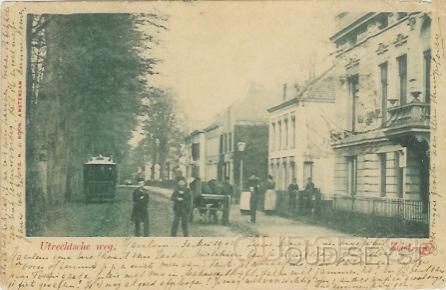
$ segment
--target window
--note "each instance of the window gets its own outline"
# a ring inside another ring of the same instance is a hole
[[[349,40],[351,45],[355,45],[357,42],[357,34],[353,34],[350,38]]]
[[[290,162],[291,172],[291,183],[295,177],[296,179],[296,169],[295,162],[293,161]]]
[[[220,135],[220,153],[221,153],[225,152],[225,148],[224,145],[225,147],[224,138],[224,134]]]
[[[278,123],[278,148],[279,150],[282,149],[282,128],[280,120]]]
[[[283,163],[283,170],[284,176],[283,185],[282,189],[286,189],[289,184],[289,178],[288,174],[289,176],[288,168],[286,160],[284,160]]]
[[[347,188],[348,194],[352,195],[352,196],[356,195],[357,191],[357,156],[349,156],[348,158],[347,156],[348,172],[348,179]]]
[[[386,183],[387,185],[386,178],[386,164],[387,162],[386,153],[382,153],[378,154],[379,158],[380,170],[380,193],[381,197],[387,196],[386,195]]]
[[[305,185],[308,179],[309,178],[313,179],[313,161],[306,161],[304,162],[303,173],[303,182]]]
[[[425,51],[424,52],[424,88],[425,102],[430,102],[430,81],[431,61],[431,50],[429,49]]]
[[[398,20],[404,18],[406,16],[407,16],[408,13],[406,12],[399,12],[397,13],[398,17]]]
[[[193,177],[199,177],[200,167],[195,165],[193,165],[192,168],[191,173]]]
[[[381,103],[382,117],[382,121],[383,125],[386,121],[387,117],[387,89],[388,85],[387,72],[388,68],[387,63],[386,61],[385,63],[383,63],[379,66],[380,70],[380,75],[381,95]]]
[[[399,74],[399,93],[400,105],[402,105],[406,104],[407,98],[407,55],[403,55],[397,58]]]
[[[277,183],[277,189],[281,190],[282,188],[282,184],[281,184],[283,176],[282,167],[280,162],[280,158],[279,160],[278,158],[276,166],[277,174],[276,185]]]
[[[383,29],[387,27],[388,25],[388,16],[387,14],[383,14],[379,19],[379,24],[378,24],[380,29]]]
[[[293,148],[294,149],[296,145],[296,121],[294,115],[291,119],[292,124],[291,131],[292,129],[291,136],[291,148]]]
[[[193,143],[191,149],[192,152],[191,152],[193,160],[195,161],[199,159],[200,158],[199,143]]]
[[[401,198],[403,197],[404,189],[404,167],[402,167],[400,163],[401,160],[400,151],[396,151],[395,154],[395,162],[394,166],[395,168],[396,188],[396,192],[398,197]]]
[[[359,80],[359,79],[358,75],[354,75],[349,78],[349,93],[351,101],[350,100],[351,110],[351,130],[355,132],[356,118],[356,102]]]
[[[284,124],[285,122],[285,143],[284,145],[286,150],[288,148],[289,140],[289,136],[288,119],[285,119]]]
[[[272,133],[271,142],[272,144],[271,143],[272,150],[275,150],[276,142],[276,126],[274,122],[272,125]]]

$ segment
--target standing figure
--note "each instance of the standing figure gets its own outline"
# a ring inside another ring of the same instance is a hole
[[[250,207],[251,223],[255,223],[256,221],[256,213],[258,200],[259,182],[259,178],[257,177],[255,172],[254,171],[248,179],[248,187],[251,194],[250,195]]]
[[[233,197],[233,185],[231,185],[229,176],[227,176],[226,175],[225,180],[223,184],[223,191],[225,195],[231,195],[229,196]]]
[[[187,187],[184,177],[181,177],[178,182],[178,184],[171,197],[171,199],[174,203],[173,209],[174,213],[174,218],[171,231],[171,236],[174,237],[177,235],[178,225],[181,220],[183,234],[186,238],[188,235],[188,226],[190,207],[190,202],[191,196],[190,191]]]
[[[304,201],[305,213],[308,214],[312,212],[312,201],[314,193],[314,188],[315,190],[314,184],[312,181],[311,177],[309,177],[306,184],[304,193],[305,199]]]
[[[314,202],[313,204],[314,208],[314,212],[315,216],[320,216],[321,198],[322,198],[320,190],[317,187],[314,191]]]
[[[133,205],[131,217],[131,221],[135,223],[135,236],[141,236],[140,230],[140,226],[143,222],[143,232],[144,236],[149,236],[149,223],[148,208],[149,196],[143,186],[144,184],[144,180],[139,179],[139,187],[134,190],[133,195]]]
[[[202,190],[202,183],[200,177],[196,176],[195,176],[193,181],[191,182],[189,186],[191,191],[191,201],[190,220],[192,220],[193,210],[195,208],[199,208],[200,206]],[[201,210],[200,215],[201,215],[205,214]]]
[[[230,202],[234,197],[233,195],[234,193],[233,185],[231,185],[229,176],[226,176],[223,185],[223,192],[225,195],[229,195],[230,199]]]
[[[296,209],[296,199],[299,191],[299,187],[298,187],[296,178],[293,178],[292,182],[289,186],[288,188],[289,202],[289,209],[290,213],[294,213]]]
[[[275,183],[272,176],[268,174],[268,179],[267,179],[265,196],[264,205],[264,210],[266,214],[271,215],[274,211],[276,209],[276,205],[277,195],[275,189]]]
[[[217,223],[218,221],[217,210],[219,206],[219,204],[217,200],[212,200],[207,204],[210,205],[210,206],[208,210],[208,218],[209,218],[208,222],[211,223]],[[223,189],[220,183],[215,179],[212,179],[208,182],[210,190],[210,194],[214,195],[218,195],[222,194]]]

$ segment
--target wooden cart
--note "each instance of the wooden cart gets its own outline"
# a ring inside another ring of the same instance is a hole
[[[229,221],[230,201],[230,196],[222,194],[202,194],[198,197],[199,201],[195,204],[198,206],[196,207],[200,213],[205,214],[206,218],[209,224],[211,221],[212,217],[218,217],[218,212],[222,212],[222,224],[227,225]]]

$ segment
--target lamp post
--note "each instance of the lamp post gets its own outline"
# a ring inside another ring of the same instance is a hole
[[[246,143],[244,142],[238,142],[237,144],[239,152],[240,152],[240,179],[239,184],[241,192],[243,189],[243,152],[245,151]]]
[[[155,145],[153,149],[154,149],[153,153],[153,162],[151,168],[151,179],[154,180],[157,178],[156,173],[157,163],[158,155],[158,149],[160,141],[157,137],[154,141]]]
[[[157,178],[158,180],[162,179],[161,176],[161,171],[160,166],[158,162],[159,158],[159,147],[160,141],[157,137],[155,140],[155,166],[155,171],[158,171],[154,173],[156,174],[155,178]]]

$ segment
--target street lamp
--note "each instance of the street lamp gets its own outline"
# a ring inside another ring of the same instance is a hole
[[[160,141],[157,137],[154,141],[155,145],[153,149],[153,158],[152,163],[153,161],[151,168],[151,179],[154,180],[155,180],[157,176],[156,175],[156,166],[158,158],[158,149],[160,142]]]
[[[244,142],[238,142],[237,144],[239,152],[240,152],[240,190],[243,190],[243,152],[245,151],[246,143]]]
[[[158,180],[162,180],[160,167],[158,160],[159,160],[159,149],[160,141],[157,137],[155,140],[155,166],[156,176],[155,176]]]

